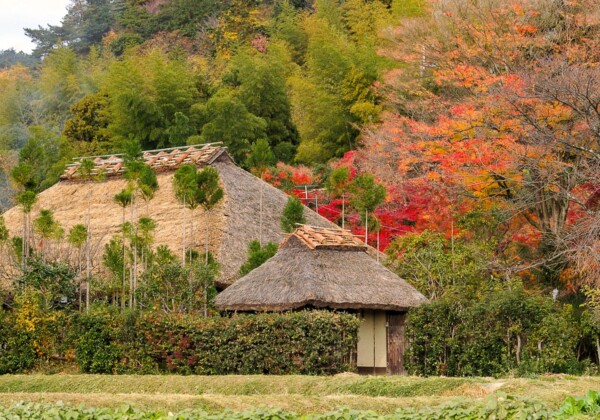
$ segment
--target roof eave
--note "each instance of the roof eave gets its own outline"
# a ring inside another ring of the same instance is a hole
[[[234,304],[216,304],[217,309],[228,311],[243,311],[266,312],[277,312],[300,309],[304,307],[311,307],[321,309],[359,310],[377,310],[405,312],[417,306],[417,305],[374,304],[350,302],[326,302],[315,300],[307,300],[302,302],[294,302],[274,304],[246,304],[242,303]]]

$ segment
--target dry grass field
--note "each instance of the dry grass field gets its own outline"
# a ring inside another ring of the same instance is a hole
[[[286,376],[158,376],[60,375],[12,375],[0,376],[0,405],[10,405],[18,401],[47,402],[51,403],[59,401],[70,404],[97,407],[117,407],[127,403],[143,409],[177,411],[194,408],[216,413],[227,409],[239,411],[261,408],[277,408],[298,413],[322,413],[343,408],[374,411],[381,414],[390,414],[402,407],[438,406],[456,402],[475,401],[497,392],[544,401],[550,407],[557,408],[568,395],[581,396],[591,389],[600,390],[600,377],[579,377],[564,375],[544,376],[530,379],[518,378],[428,378],[406,377],[369,377],[347,374],[330,377]]]

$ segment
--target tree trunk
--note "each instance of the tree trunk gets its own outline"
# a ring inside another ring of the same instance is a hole
[[[206,277],[203,281],[203,297],[204,303],[203,314],[205,318],[208,316],[208,298],[207,293],[208,289],[207,284],[208,280]],[[205,263],[208,268],[209,256],[209,251],[208,247],[209,239],[209,232],[208,213],[207,209],[206,219],[207,221],[206,226],[205,249]]]
[[[185,265],[186,255],[186,221],[185,214],[186,204],[186,200],[185,193],[183,198],[182,215],[182,225],[183,229],[182,250],[182,264]]]
[[[122,267],[121,300],[121,306],[123,310],[125,307],[125,289],[126,267],[126,263],[125,240],[125,234],[124,230],[125,218],[125,207],[123,207],[122,218],[122,259],[123,257]]]
[[[91,254],[90,250],[91,244],[90,219],[90,207],[88,202],[88,207],[86,221],[86,229],[87,233],[86,238],[86,311],[90,310],[89,309],[90,303],[90,285],[91,263]]]
[[[262,247],[262,240],[263,220],[263,182],[261,182],[260,187],[260,201],[259,222],[259,243]],[[261,172],[261,181],[263,181],[263,175]]]
[[[194,241],[194,209],[191,209],[190,226],[190,236],[189,257],[189,262],[191,263],[192,261]]]
[[[22,260],[21,262],[23,271],[25,270],[26,266],[26,242],[27,222],[27,213],[23,212],[23,224],[22,245]]]
[[[82,307],[82,303],[83,303],[81,286],[82,280],[81,273],[82,275],[82,259],[81,244],[78,249],[78,253],[77,257],[78,261],[78,272],[77,276],[79,283],[79,311],[81,312],[83,308]]]
[[[345,194],[342,194],[342,229],[346,228],[345,227]]]
[[[369,211],[365,210],[365,244],[369,245],[368,244],[368,212]]]

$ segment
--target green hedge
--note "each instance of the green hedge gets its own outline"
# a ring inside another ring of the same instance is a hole
[[[356,349],[359,320],[350,314],[316,311],[235,315],[231,317],[202,318],[188,315],[178,316],[130,312],[122,313],[103,307],[94,309],[87,313],[47,317],[46,323],[52,325],[51,330],[44,326],[42,320],[37,323],[35,331],[29,332],[17,326],[14,314],[6,313],[0,331],[0,373],[15,373],[50,364],[56,359],[77,364],[83,373],[164,373],[213,375],[232,374],[305,374],[314,375],[333,374],[353,369],[353,355]],[[48,340],[40,335],[49,330],[61,340]],[[61,331],[56,331],[57,318],[62,320]],[[52,346],[41,349],[40,343]]]
[[[583,335],[574,310],[570,305],[559,305],[548,297],[528,293],[522,289],[516,289],[492,291],[476,301],[464,301],[454,298],[448,298],[422,305],[408,313],[406,336],[410,348],[405,355],[405,365],[410,373],[421,375],[470,376],[500,376],[508,374],[526,375],[550,372],[557,373],[581,373],[591,366],[592,361],[578,358],[578,347]]]

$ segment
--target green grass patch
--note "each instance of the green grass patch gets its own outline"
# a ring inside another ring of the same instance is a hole
[[[504,378],[376,377],[347,374],[326,377],[306,376],[269,376],[255,375],[243,376],[109,375],[62,375],[0,375],[0,406],[10,406],[20,401],[54,404],[60,401],[76,406],[118,408],[125,402],[146,411],[166,410],[176,412],[186,409],[201,410],[215,415],[230,410],[241,412],[258,409],[265,410],[279,410],[300,415],[333,412],[345,409],[363,412],[372,411],[380,415],[392,415],[399,410],[421,410],[424,406],[434,409],[446,406],[466,411],[473,404],[480,406],[488,398],[505,393],[514,397],[520,407],[520,399],[526,398],[544,404],[545,409],[557,411],[568,396],[583,396],[591,389],[600,389],[600,377],[577,377],[558,375],[533,378]]]
[[[475,382],[475,381],[463,378],[424,378],[382,378],[369,378],[354,382],[346,386],[348,393],[359,395],[373,396],[402,397],[433,396],[456,389],[462,385]]]

